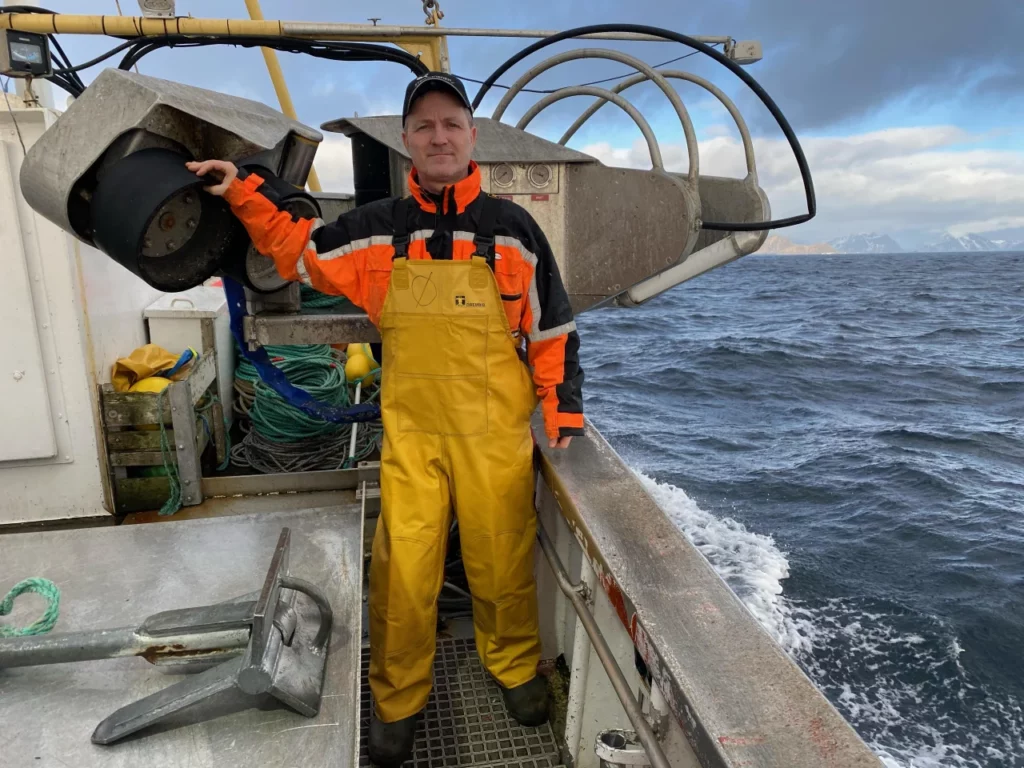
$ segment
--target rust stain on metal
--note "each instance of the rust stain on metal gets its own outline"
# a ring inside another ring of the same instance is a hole
[[[598,576],[604,590],[624,627],[628,630],[630,626],[630,621],[627,613],[624,596],[618,584],[610,574],[602,571]]]
[[[718,741],[724,746],[751,746],[760,745],[766,743],[766,738],[763,736],[719,736]]]
[[[716,615],[720,614],[720,609],[713,602],[705,601],[700,603],[697,609],[700,614],[707,614]]]
[[[703,750],[697,735],[701,731],[675,680],[665,667],[657,650],[653,646],[641,623],[635,606],[624,592],[609,568],[596,543],[580,518],[576,503],[571,494],[567,493],[552,465],[539,453],[541,469],[548,486],[558,504],[564,520],[580,546],[584,557],[590,563],[601,586],[614,608],[622,625],[626,630],[640,656],[648,667],[652,677],[666,697],[669,708],[690,744],[699,755]],[[709,758],[704,764],[714,762]]]
[[[821,717],[813,717],[810,722],[809,727],[810,739],[827,765],[835,765],[837,756],[838,746],[835,740],[830,734]]]
[[[230,650],[225,648],[199,649],[188,649],[182,644],[177,643],[173,644],[149,646],[137,655],[142,657],[152,664],[156,664],[158,660],[170,658],[194,658],[198,659],[222,654]]]

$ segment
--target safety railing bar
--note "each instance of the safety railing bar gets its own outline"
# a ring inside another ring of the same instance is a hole
[[[612,102],[627,112],[640,129],[647,143],[651,157],[652,165],[655,169],[664,170],[663,160],[656,136],[648,123],[636,107],[623,97],[608,90],[591,86],[574,86],[560,89],[552,94],[548,94],[532,106],[523,116],[517,125],[517,129],[524,130],[536,116],[550,105],[569,97],[580,95],[586,95],[597,96]]]
[[[562,591],[571,602],[581,621],[623,707],[640,741],[653,768],[672,768],[651,726],[646,719],[622,671],[577,586],[572,583],[543,525],[538,524],[538,538],[546,558]]]
[[[643,73],[662,90],[674,108],[682,126],[686,140],[689,165],[688,180],[696,189],[699,173],[699,151],[693,126],[679,93],[655,70],[642,60],[622,52],[609,49],[584,48],[560,53],[546,59],[521,76],[507,91],[500,101],[492,116],[493,120],[500,120],[508,106],[518,93],[530,82],[542,73],[562,63],[569,61],[587,58],[598,58],[616,61],[627,65]]]
[[[694,83],[711,93],[719,100],[731,115],[740,134],[744,150],[748,174],[751,181],[757,184],[756,160],[751,136],[745,120],[733,101],[720,89],[709,81],[691,73],[677,70],[657,70],[660,75],[667,79],[678,79]],[[565,145],[586,122],[607,102],[599,101],[590,106],[565,133],[557,143]],[[611,90],[617,94],[632,86],[650,80],[645,73],[637,73],[618,84]]]

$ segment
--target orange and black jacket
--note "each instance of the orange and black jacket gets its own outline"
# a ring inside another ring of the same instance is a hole
[[[417,204],[397,207],[393,198],[368,203],[342,215],[334,223],[294,218],[277,207],[273,190],[259,175],[241,170],[224,195],[259,251],[273,259],[282,278],[299,281],[325,294],[343,295],[365,311],[378,327],[391,273],[395,210],[407,210],[408,255],[410,259],[469,259],[475,250],[474,239],[484,203],[478,166],[472,162],[469,176],[435,195],[419,186],[415,169],[409,176],[409,188]],[[517,337],[526,337],[527,357],[542,408],[548,438],[583,434],[582,385],[584,376],[578,360],[579,339],[569,301],[551,249],[541,229],[525,209],[510,201],[492,198],[488,203],[495,205],[493,269],[510,327]]]

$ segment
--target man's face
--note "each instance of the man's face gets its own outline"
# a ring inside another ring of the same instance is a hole
[[[403,133],[403,142],[419,175],[419,182],[431,191],[438,192],[442,186],[456,182],[466,176],[476,138],[476,127],[471,125],[469,111],[451,94],[441,91],[430,91],[415,102],[406,120]]]

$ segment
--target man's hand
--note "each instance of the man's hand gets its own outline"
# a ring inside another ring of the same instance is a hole
[[[218,184],[203,187],[206,191],[216,196],[222,196],[239,173],[237,167],[229,161],[215,160],[206,160],[204,161],[195,161],[186,163],[186,168],[201,177],[207,175],[222,179]]]
[[[564,449],[569,447],[572,437],[570,436],[559,438],[549,438],[549,448],[556,449]]]

